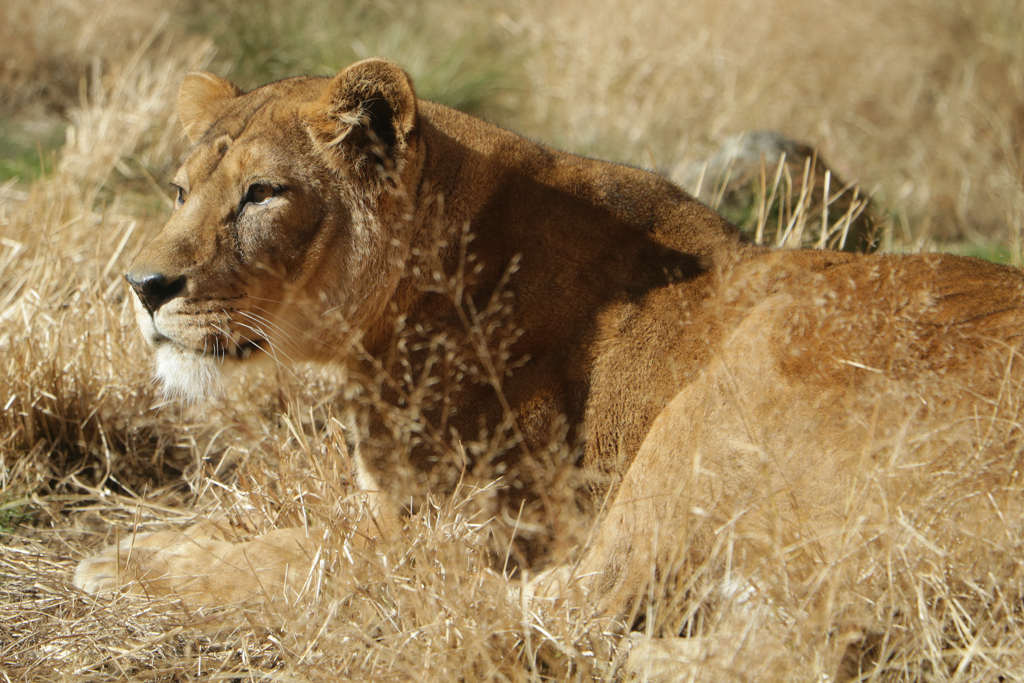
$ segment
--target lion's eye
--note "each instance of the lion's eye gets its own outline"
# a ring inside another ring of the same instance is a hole
[[[274,187],[266,183],[255,183],[248,188],[246,198],[246,202],[259,204],[274,196],[275,192]]]
[[[187,196],[187,192],[181,186],[173,185],[174,189],[176,190],[177,194],[175,201],[176,207],[180,207],[184,203]]]

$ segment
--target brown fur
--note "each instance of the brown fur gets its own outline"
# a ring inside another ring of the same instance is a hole
[[[647,583],[654,562],[660,570],[700,566],[714,552],[715,530],[732,520],[756,539],[822,533],[848,503],[851,487],[865,470],[863,443],[896,435],[908,419],[942,421],[952,398],[984,408],[999,394],[1005,361],[1018,350],[1023,280],[1017,270],[954,257],[880,257],[818,252],[770,252],[741,244],[733,226],[673,185],[641,170],[561,153],[447,108],[416,99],[407,75],[389,62],[369,59],[328,78],[292,78],[246,93],[207,73],[187,76],[179,100],[181,119],[195,146],[176,178],[185,198],[161,234],[139,255],[128,276],[137,293],[140,326],[166,360],[159,370],[172,387],[198,394],[211,352],[243,366],[244,348],[257,344],[252,357],[339,362],[347,368],[362,484],[385,494],[376,511],[387,522],[412,494],[451,491],[459,479],[503,477],[506,487],[495,508],[522,512],[522,560],[529,562],[550,545],[552,522],[571,501],[557,500],[550,481],[581,462],[598,505],[613,493],[608,511],[579,567],[583,590],[598,590],[600,612],[622,615]],[[75,582],[91,591],[127,584],[181,595],[199,604],[246,597],[286,583],[280,570],[269,569],[258,589],[235,576],[229,593],[195,581],[227,565],[269,567],[284,556],[294,575],[307,569],[297,549],[316,545],[300,531],[238,546],[201,531],[203,551],[173,535],[151,544],[190,556],[189,576],[171,581],[151,551],[129,558],[115,549],[81,564]],[[275,187],[273,199],[241,206],[256,185]],[[537,582],[538,592],[553,592],[555,572]]]

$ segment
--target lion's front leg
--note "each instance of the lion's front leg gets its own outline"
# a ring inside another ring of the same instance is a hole
[[[300,594],[309,579],[323,539],[316,531],[298,528],[276,530],[245,542],[233,542],[223,527],[205,521],[183,532],[171,531],[134,535],[81,562],[76,569],[73,580],[74,585],[89,593],[120,591],[155,597],[175,597],[192,608],[227,605],[244,601],[291,599]]]

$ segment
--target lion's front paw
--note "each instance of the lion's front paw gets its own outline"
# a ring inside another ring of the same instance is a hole
[[[523,582],[509,584],[510,599],[528,610],[536,607],[557,608],[565,604],[581,607],[585,605],[589,586],[577,573],[576,568],[570,565],[559,565],[543,571]]]
[[[119,544],[108,548],[96,555],[81,561],[76,568],[72,580],[73,585],[85,592],[91,594],[100,594],[113,592],[122,585],[123,567],[123,562],[130,553],[132,543],[136,540],[141,540],[144,535],[140,535],[134,538],[123,541]]]
[[[134,535],[80,563],[74,574],[73,584],[85,592],[96,594],[118,591],[154,597],[167,596],[178,598],[191,607],[219,606],[256,599],[272,600],[294,596],[306,582],[321,539],[310,535],[303,529],[287,529],[274,531],[247,542],[230,542],[225,529],[212,523],[201,523],[184,532],[171,531]]]

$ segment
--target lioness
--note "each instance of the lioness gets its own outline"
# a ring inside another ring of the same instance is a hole
[[[247,92],[210,73],[190,73],[181,85],[177,108],[193,148],[175,178],[177,206],[165,229],[139,254],[128,273],[142,332],[155,350],[157,374],[170,393],[199,399],[223,380],[224,371],[260,360],[333,362],[344,368],[351,391],[346,400],[360,485],[373,497],[374,518],[365,535],[387,534],[426,492],[449,492],[465,477],[502,478],[493,523],[513,535],[520,563],[537,565],[552,541],[551,521],[576,502],[555,497],[550,482],[582,466],[582,484],[603,519],[574,570],[549,571],[534,585],[539,594],[590,590],[596,612],[622,616],[651,585],[709,567],[728,529],[739,545],[770,546],[827,564],[879,529],[878,495],[911,511],[920,490],[900,483],[908,473],[957,471],[959,460],[980,452],[986,425],[1017,408],[1023,277],[1014,269],[954,256],[863,256],[831,252],[774,252],[743,243],[735,227],[675,186],[652,173],[559,152],[446,107],[417,99],[409,75],[390,61],[372,59],[353,64],[332,78],[294,77]],[[81,562],[74,583],[91,592],[116,587],[177,595],[194,604],[218,604],[275,591],[306,571],[319,539],[309,530],[284,530],[237,545],[202,527],[187,534],[153,534]],[[984,525],[981,503],[959,498],[955,487],[942,492],[959,518]],[[900,441],[910,424],[943,433],[940,443]],[[865,509],[862,527],[838,529],[852,506]],[[1015,497],[992,489],[992,500],[1010,505]]]

